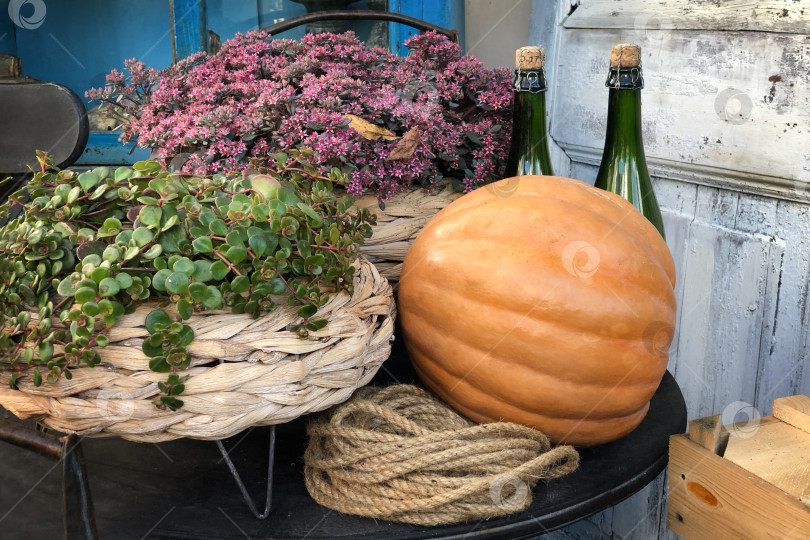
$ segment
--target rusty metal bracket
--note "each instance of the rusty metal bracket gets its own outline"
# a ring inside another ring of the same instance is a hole
[[[66,436],[61,437],[54,434],[41,431],[18,422],[14,422],[0,418],[0,440],[53,459],[58,460],[62,458]]]
[[[0,53],[0,78],[9,79],[17,79],[22,78],[21,62],[20,58],[14,55],[5,53]]]

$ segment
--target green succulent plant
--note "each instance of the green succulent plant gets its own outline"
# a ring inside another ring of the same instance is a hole
[[[114,170],[102,166],[86,172],[55,169],[47,153],[37,152],[41,168],[28,185],[11,195],[0,211],[4,217],[20,209],[20,215],[0,227],[0,369],[11,371],[10,384],[14,388],[18,377],[30,370],[34,385],[56,381],[61,377],[71,378],[71,368],[100,363],[99,349],[109,344],[108,332],[120,317],[148,300],[175,304],[177,317],[157,308],[148,314],[145,325],[149,333],[142,346],[152,371],[169,373],[155,405],[175,410],[181,406],[185,379],[182,374],[192,361],[188,349],[195,332],[183,322],[199,311],[224,308],[254,316],[276,308],[280,297],[297,308],[300,319],[288,329],[302,337],[327,325],[327,320],[312,318],[328,298],[327,290],[352,292],[353,265],[363,240],[370,236],[374,217],[366,210],[350,211],[351,197],[337,197],[332,184],[347,184],[346,176],[336,169],[324,177],[309,162],[312,150],[298,149],[274,156],[274,165],[255,173],[200,177],[169,173],[150,160]]]

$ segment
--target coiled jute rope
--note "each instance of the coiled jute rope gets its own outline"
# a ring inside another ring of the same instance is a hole
[[[366,388],[358,391],[351,401],[338,407],[326,416],[311,423],[308,428],[310,442],[305,454],[305,478],[309,493],[319,504],[344,513],[428,526],[491,518],[525,510],[531,503],[531,489],[537,481],[559,478],[576,470],[580,456],[572,446],[553,447],[542,432],[521,425],[504,422],[478,425],[464,418],[426,391],[412,385],[397,385],[385,388]]]

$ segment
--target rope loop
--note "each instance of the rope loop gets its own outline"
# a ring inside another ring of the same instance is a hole
[[[414,524],[431,526],[491,518],[525,510],[531,503],[531,488],[540,480],[547,481],[567,475],[578,467],[579,455],[572,446],[553,446],[542,432],[521,425],[503,422],[478,425],[463,417],[423,389],[409,385],[396,385],[385,388],[365,388],[358,391],[354,398],[308,426],[310,441],[305,454],[305,478],[308,491],[319,504],[344,513]]]

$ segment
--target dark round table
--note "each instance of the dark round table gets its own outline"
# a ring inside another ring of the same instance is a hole
[[[305,418],[277,427],[273,507],[268,519],[261,521],[252,517],[214,442],[182,440],[158,444],[136,444],[116,438],[85,439],[82,443],[100,538],[229,538],[313,538],[409,539],[424,538],[529,538],[568,525],[618,503],[651,482],[667,465],[669,436],[686,430],[686,409],[681,391],[668,371],[651,402],[649,413],[638,428],[624,438],[608,444],[581,450],[581,467],[572,475],[535,486],[531,508],[521,513],[487,521],[432,528],[420,527],[340,514],[318,505],[309,497],[304,484],[302,458],[306,443]],[[64,536],[61,514],[60,468],[51,460],[7,444],[0,444],[0,525],[3,538],[58,538]],[[266,481],[269,428],[256,428],[224,442],[252,497],[262,506]],[[379,384],[417,382],[400,343],[375,380]]]

